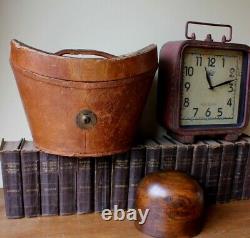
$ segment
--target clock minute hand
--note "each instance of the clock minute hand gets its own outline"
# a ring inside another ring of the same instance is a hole
[[[207,68],[205,67],[206,74],[206,78],[209,86],[209,90],[210,88],[211,90],[215,87],[212,86],[211,79],[208,72]]]
[[[234,81],[235,81],[235,79],[233,80],[228,80],[224,82],[218,84],[212,87],[214,88],[228,84]]]

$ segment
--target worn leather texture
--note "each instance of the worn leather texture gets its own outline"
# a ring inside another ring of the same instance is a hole
[[[11,46],[10,61],[24,107],[35,144],[40,149],[48,153],[66,156],[76,156],[80,157],[91,156],[104,156],[126,151],[131,147],[146,100],[158,65],[157,60],[157,49],[155,45],[151,45],[132,54],[116,56],[103,52],[88,50],[65,50],[54,53],[49,53],[32,48],[13,39]],[[91,111],[95,117],[95,124],[85,129],[79,127],[77,123],[77,115],[83,110]],[[98,55],[94,58],[76,57],[77,54],[84,55]]]

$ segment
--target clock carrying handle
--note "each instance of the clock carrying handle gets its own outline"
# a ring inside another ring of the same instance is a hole
[[[186,24],[185,31],[185,35],[187,39],[195,40],[196,38],[196,37],[195,33],[192,33],[191,36],[189,35],[188,28],[190,24],[199,25],[211,26],[220,27],[229,28],[229,35],[228,39],[225,35],[223,35],[222,40],[223,43],[230,42],[232,39],[232,27],[231,25],[221,24],[210,23],[200,22],[192,21],[188,21]],[[213,41],[211,35],[212,34],[208,34],[206,40],[207,41]]]

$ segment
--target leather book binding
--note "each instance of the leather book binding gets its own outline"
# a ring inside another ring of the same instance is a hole
[[[232,185],[234,172],[235,166],[235,148],[234,143],[229,142],[220,140],[219,142],[222,144],[222,154],[220,170],[220,175],[218,183],[217,200],[216,198],[217,202],[218,202],[222,203],[230,201],[231,197]]]
[[[177,148],[176,155],[176,159],[175,170],[184,172],[188,174],[190,174],[192,165],[193,153],[193,146],[191,143],[190,145],[184,144],[178,141],[169,136],[167,136],[172,142],[176,144]]]
[[[14,142],[3,141],[0,155],[1,159],[1,163],[3,182],[4,195],[5,205],[6,216],[9,218],[20,218],[24,217],[23,201],[22,190],[22,180],[21,169],[20,150],[24,141],[22,140],[18,141],[12,141]]]
[[[242,197],[244,181],[245,171],[246,169],[246,165],[248,157],[248,149],[249,151],[248,144],[242,139],[241,139],[235,143],[236,149],[235,167],[232,185],[231,199],[234,200],[240,200]]]
[[[207,161],[208,155],[207,157],[208,151],[208,145],[202,142],[203,141],[198,141],[198,142],[194,144],[193,155],[193,161],[192,163],[191,174],[200,184],[204,186],[205,185],[206,173],[207,165]]]
[[[207,165],[206,178],[205,187],[206,199],[208,204],[216,203],[217,194],[218,190],[218,183],[220,175],[220,169],[222,154],[222,145],[215,141],[211,140],[206,140],[205,143],[208,144],[208,152]]]
[[[77,157],[77,213],[80,214],[85,213],[89,213],[94,211],[94,172],[95,158],[91,158],[79,159]]]
[[[111,191],[111,171],[112,159],[108,157],[103,157],[101,158],[96,158],[95,161],[95,201],[94,199],[95,205],[95,212],[100,212],[104,209],[110,209],[110,201],[111,195],[110,197]]]
[[[160,169],[163,170],[173,170],[175,169],[176,159],[176,144],[171,141],[164,136],[162,136],[156,139],[156,140],[159,145],[160,145],[161,149],[161,163]]]
[[[40,179],[41,201],[41,215],[43,216],[47,216],[58,215],[59,213],[59,192],[58,165],[58,156],[56,155],[48,154],[44,152],[40,152]]]
[[[245,168],[244,179],[243,186],[242,199],[250,199],[250,137],[244,137],[244,139],[247,143],[248,147],[248,153],[247,160]]]
[[[145,152],[145,146],[141,144],[136,146],[135,146],[131,149],[130,156],[129,176],[129,180],[128,197],[128,205],[127,207],[128,209],[135,208],[135,196],[137,187],[140,181],[144,176],[145,170],[145,157],[146,159]]]
[[[34,146],[33,142],[29,141],[25,141],[21,151],[22,182],[23,188],[23,197],[24,209],[24,213],[26,217],[30,217],[39,216],[40,214],[40,192],[39,169],[39,152]]]
[[[150,139],[145,142],[146,152],[146,156],[145,171],[145,175],[158,171],[159,171],[160,167],[160,156],[161,150],[160,152],[160,147],[155,141]]]
[[[111,209],[113,209],[115,205],[117,205],[119,209],[127,209],[128,192],[129,172],[129,153],[121,153],[123,154],[114,155],[112,159],[112,163],[111,182]]]
[[[69,157],[65,158],[66,157],[59,156],[59,211],[60,215],[68,215],[76,213],[76,173],[77,159],[73,157]]]

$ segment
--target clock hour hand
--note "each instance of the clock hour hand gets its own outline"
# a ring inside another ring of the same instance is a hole
[[[232,80],[228,80],[224,82],[218,84],[212,87],[214,88],[228,84],[236,80],[234,79]]]
[[[206,67],[205,66],[206,75],[207,83],[208,81],[209,89],[211,89],[211,91],[214,87],[212,85],[210,76],[208,71]]]

